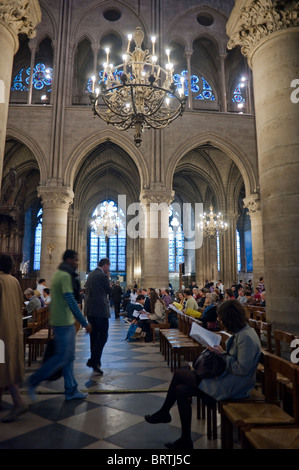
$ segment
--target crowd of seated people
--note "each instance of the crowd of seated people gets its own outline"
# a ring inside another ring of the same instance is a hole
[[[230,287],[225,289],[221,279],[214,283],[207,280],[202,288],[194,281],[186,288],[184,288],[174,293],[171,288],[137,288],[127,289],[124,294],[122,302],[123,308],[123,315],[127,323],[136,322],[141,325],[142,329],[146,334],[147,341],[151,341],[150,334],[150,322],[165,323],[165,311],[168,310],[168,322],[171,328],[178,328],[178,319],[174,308],[177,308],[184,313],[192,311],[196,311],[200,312],[200,320],[205,328],[212,330],[217,330],[217,307],[225,300],[237,300],[243,305],[254,305],[265,306],[265,288],[262,277],[257,287],[253,288],[252,281],[249,281],[243,285],[243,281],[234,281]],[[144,315],[140,321],[140,313]]]
[[[49,305],[51,301],[50,289],[46,287],[45,279],[40,279],[37,283],[36,288],[27,288],[24,292],[24,313],[27,315],[32,315],[33,311],[44,307]]]

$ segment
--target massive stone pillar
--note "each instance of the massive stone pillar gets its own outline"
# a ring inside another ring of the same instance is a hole
[[[35,37],[35,27],[41,20],[41,13],[38,0],[2,0],[0,3],[0,90],[0,190],[1,188],[2,174],[7,122],[8,109],[10,92],[11,79],[13,60],[14,55],[17,51],[19,46],[18,35],[20,33],[27,34],[29,38]]]
[[[146,288],[153,287],[155,288],[168,287],[169,281],[169,267],[168,248],[169,240],[168,236],[169,218],[169,206],[173,200],[174,194],[172,191],[162,190],[151,191],[145,190],[141,194],[140,201],[144,208],[145,220],[144,257],[143,256],[144,263],[141,267],[143,281]]]
[[[253,285],[257,287],[260,277],[264,277],[264,257],[263,234],[262,220],[261,209],[261,205],[259,195],[255,193],[244,199],[244,206],[248,209],[251,221],[252,247],[253,276]]]
[[[260,0],[238,0],[227,23],[227,32],[230,38],[228,48],[240,45],[242,53],[246,56],[253,73],[253,79],[256,119],[261,202],[264,241],[265,283],[267,294],[267,319],[289,331],[299,332],[299,239],[298,235],[299,219],[299,134],[298,130],[299,108],[295,87],[299,76],[299,34],[298,19],[299,5],[298,1]]]
[[[238,216],[238,214],[232,213],[228,213],[226,218],[228,225],[227,231],[220,236],[220,278],[223,283],[225,288],[230,288],[233,282],[233,281],[237,281],[237,257],[236,234],[236,227]]]
[[[40,277],[46,279],[47,286],[50,286],[52,277],[62,260],[62,255],[67,248],[67,223],[69,207],[73,200],[73,192],[68,188],[46,187],[38,187],[38,194],[42,200],[43,214],[42,233],[41,256]]]

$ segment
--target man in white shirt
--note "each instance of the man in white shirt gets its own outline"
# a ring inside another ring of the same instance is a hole
[[[42,299],[45,300],[44,297],[43,293],[45,286],[46,288],[46,283],[45,279],[40,279],[38,282],[36,289],[40,292]]]

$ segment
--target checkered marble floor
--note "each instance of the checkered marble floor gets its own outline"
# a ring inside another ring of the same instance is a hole
[[[164,444],[168,441],[174,441],[180,437],[180,423],[177,406],[171,410],[172,422],[168,424],[151,425],[144,421],[144,415],[157,411],[162,405],[172,374],[159,349],[159,343],[130,343],[125,340],[128,327],[123,318],[115,319],[113,312],[109,328],[109,338],[104,350],[102,361],[103,376],[99,376],[85,365],[89,355],[89,335],[80,329],[77,335],[76,346],[75,375],[80,390],[89,392],[88,399],[65,402],[63,392],[63,379],[53,382],[43,382],[37,389],[37,401],[29,405],[29,411],[11,423],[2,423],[1,419],[11,409],[12,403],[9,393],[4,395],[3,407],[0,413],[0,449],[149,449],[166,450]],[[195,449],[220,449],[220,440],[208,441],[206,434],[206,421],[196,419],[196,404],[193,398],[192,436]],[[39,361],[26,370],[26,377],[41,365]],[[25,400],[29,402],[24,386],[21,390]]]

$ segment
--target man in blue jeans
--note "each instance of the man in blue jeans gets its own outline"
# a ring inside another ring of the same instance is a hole
[[[78,266],[78,256],[76,252],[72,250],[66,250],[63,256],[63,260],[53,277],[51,285],[51,302],[49,307],[50,315],[50,325],[52,326],[54,335],[54,355],[44,362],[41,368],[31,376],[28,381],[28,390],[30,398],[34,401],[35,397],[34,390],[39,383],[48,379],[61,368],[64,379],[66,400],[87,398],[88,394],[80,392],[76,381],[74,375],[75,343],[76,332],[75,325],[75,318],[84,327],[89,334],[91,331],[91,326],[84,317],[78,306],[74,293],[77,289],[77,279],[76,270]]]
[[[109,296],[112,292],[111,285],[109,279],[110,261],[107,257],[100,260],[97,268],[89,274],[85,287],[85,305],[84,310],[89,322],[92,327],[92,331],[90,335],[90,357],[86,365],[91,368],[100,375],[104,375],[101,369],[101,358],[103,350],[108,338],[109,321],[110,315]]]

